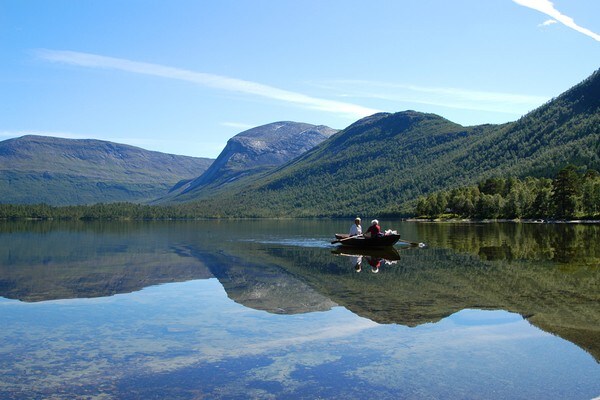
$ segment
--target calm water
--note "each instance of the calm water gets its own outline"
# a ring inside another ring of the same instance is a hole
[[[0,399],[243,399],[320,398],[345,399],[592,399],[600,397],[600,227],[533,224],[419,224],[384,221],[383,228],[395,228],[408,240],[427,243],[424,249],[397,245],[395,253],[358,255],[330,244],[334,232],[346,232],[351,221],[213,221],[205,222],[135,223],[1,223],[0,233]]]

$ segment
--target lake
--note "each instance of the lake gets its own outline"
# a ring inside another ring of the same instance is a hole
[[[396,229],[406,240],[426,243],[424,248],[396,245],[394,252],[360,254],[331,244],[334,232],[346,232],[352,221],[330,220],[135,222],[6,222],[0,223],[0,399],[315,399],[599,399],[600,392],[600,225],[490,223],[486,224],[438,224],[382,221],[382,228]]]

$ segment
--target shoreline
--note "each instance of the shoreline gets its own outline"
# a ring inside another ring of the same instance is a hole
[[[555,220],[533,219],[473,219],[451,218],[446,219],[442,218],[427,219],[419,218],[406,218],[405,222],[430,223],[515,223],[538,224],[600,224],[600,220]]]

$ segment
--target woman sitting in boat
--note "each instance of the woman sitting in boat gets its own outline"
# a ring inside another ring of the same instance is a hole
[[[361,223],[361,219],[358,217],[357,217],[354,222],[350,229],[349,236],[355,236],[362,235],[362,228],[360,224]]]
[[[378,220],[377,221],[376,219],[371,221],[371,225],[367,230],[365,234],[365,237],[380,237],[384,235],[381,232],[381,228],[380,228]]]

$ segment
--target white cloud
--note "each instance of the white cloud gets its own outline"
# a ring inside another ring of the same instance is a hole
[[[548,97],[509,93],[478,91],[447,87],[431,87],[394,83],[375,81],[347,80],[336,80],[321,85],[329,89],[341,92],[343,97],[372,98],[399,103],[421,104],[456,109],[480,111],[518,115],[522,115],[526,112],[541,105],[549,99]]]
[[[558,23],[556,20],[550,19],[545,21],[541,24],[537,25],[541,27],[544,26],[549,26]]]
[[[171,79],[182,80],[210,88],[247,94],[267,98],[301,106],[307,108],[340,115],[352,118],[362,118],[380,111],[358,105],[313,97],[299,93],[285,90],[255,82],[206,73],[192,71],[155,64],[133,61],[125,59],[109,57],[94,54],[69,51],[60,51],[43,49],[36,51],[38,57],[50,61],[85,67],[111,69]]]
[[[590,30],[577,25],[571,17],[567,16],[556,10],[553,3],[548,0],[514,0],[512,1],[522,6],[536,10],[547,15],[566,26],[586,35],[597,41],[600,41],[600,35]]]

